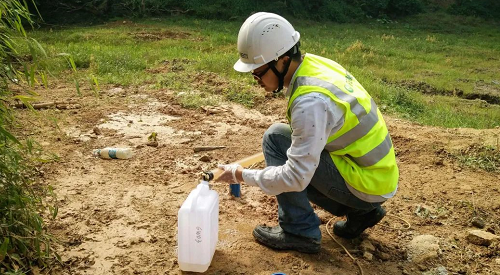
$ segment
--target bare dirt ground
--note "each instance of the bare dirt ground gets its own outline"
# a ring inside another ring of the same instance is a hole
[[[270,98],[252,110],[233,104],[194,110],[184,109],[175,104],[174,92],[166,90],[152,92],[143,87],[128,88],[106,87],[97,99],[90,91],[83,91],[87,96],[78,97],[71,86],[55,85],[48,91],[42,91],[42,101],[65,100],[71,99],[78,104],[67,110],[49,109],[40,111],[35,120],[30,112],[19,110],[20,115],[33,121],[25,135],[34,135],[46,149],[60,156],[60,161],[43,165],[41,182],[52,185],[58,197],[59,213],[56,219],[48,221],[48,229],[60,241],[57,247],[64,266],[54,266],[50,274],[189,274],[180,271],[177,261],[177,212],[189,193],[199,182],[200,171],[214,169],[218,163],[229,163],[261,151],[261,136],[273,122],[284,121],[285,100]],[[500,236],[500,174],[461,167],[452,153],[473,148],[478,144],[497,146],[500,130],[448,129],[422,126],[385,115],[395,147],[401,174],[398,195],[384,204],[389,214],[381,224],[367,230],[362,237],[352,241],[339,240],[359,261],[365,274],[500,274],[500,249],[497,241],[488,246],[473,244],[467,239],[468,231],[476,229]],[[219,240],[213,260],[206,274],[270,274],[281,271],[287,274],[360,274],[356,265],[327,234],[326,222],[334,216],[318,208],[323,236],[321,253],[314,255],[286,251],[273,251],[255,242],[250,232],[258,224],[274,225],[277,221],[277,200],[254,187],[242,186],[242,199],[232,199],[225,184],[212,183],[211,187],[220,194]],[[134,148],[135,156],[127,160],[108,160],[92,157],[92,150],[108,146],[125,146]],[[423,256],[409,244],[420,235],[433,235],[437,241]],[[225,149],[194,153],[193,147],[208,145],[226,146]],[[153,131],[158,134],[158,146],[147,146],[147,138]],[[405,219],[412,225],[409,230],[401,229],[406,225],[399,218]]]

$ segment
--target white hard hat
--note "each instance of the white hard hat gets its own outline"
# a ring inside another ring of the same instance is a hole
[[[238,36],[238,41],[237,46],[239,54],[239,59],[234,65],[235,70],[241,72],[249,72],[275,59],[284,54],[294,46],[299,41],[300,35],[286,19],[276,14],[263,12],[259,12],[251,16],[245,21],[240,29]]]

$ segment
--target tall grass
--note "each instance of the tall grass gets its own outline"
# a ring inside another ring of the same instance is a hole
[[[25,3],[17,0],[3,0],[0,6],[0,154],[0,274],[24,274],[29,272],[33,264],[44,268],[55,255],[52,248],[52,239],[45,229],[42,215],[49,213],[54,217],[57,213],[57,208],[49,202],[52,195],[51,188],[34,184],[33,180],[36,176],[35,164],[40,160],[40,148],[32,141],[18,139],[12,131],[17,125],[10,104],[16,100],[25,103],[28,107],[36,94],[33,90],[35,84],[47,83],[46,75],[42,65],[36,62],[37,58],[46,54],[36,40],[29,39],[22,25],[32,23]],[[26,49],[31,61],[26,61],[26,55],[20,52],[19,48]],[[15,86],[26,92],[12,91],[11,86]]]

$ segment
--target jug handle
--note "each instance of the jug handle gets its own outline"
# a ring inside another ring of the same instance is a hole
[[[200,184],[199,183],[196,189],[198,189],[198,191],[195,198],[192,200],[191,207],[191,212],[194,208],[194,207],[197,203],[197,201],[200,196],[201,195],[205,194],[209,189],[208,181],[206,181],[202,180]]]

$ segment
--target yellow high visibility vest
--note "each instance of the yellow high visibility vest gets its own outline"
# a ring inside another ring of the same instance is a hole
[[[319,92],[331,98],[344,113],[344,122],[342,127],[335,133],[329,137],[325,149],[330,152],[331,157],[338,170],[347,183],[355,189],[361,192],[372,195],[383,195],[395,191],[398,181],[399,173],[395,157],[394,148],[384,120],[373,99],[352,75],[341,66],[332,60],[310,54],[306,54],[301,64],[290,83],[291,91],[287,111],[287,118],[291,125],[291,112],[290,108],[294,100],[299,96],[313,92]]]

